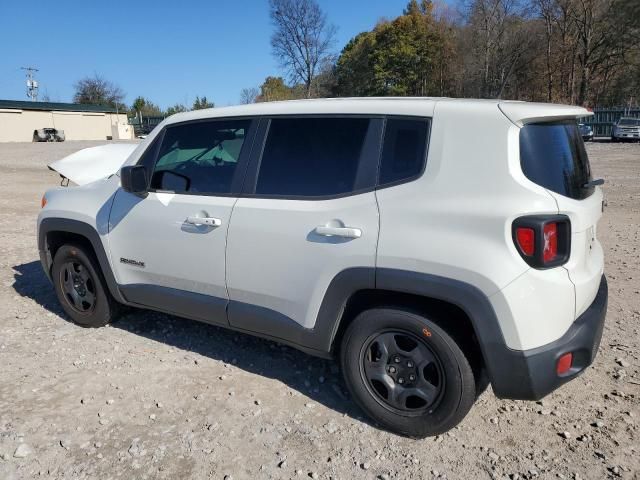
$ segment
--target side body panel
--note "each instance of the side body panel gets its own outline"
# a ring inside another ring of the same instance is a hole
[[[41,236],[41,228],[46,219],[69,220],[78,225],[82,225],[81,230],[92,232],[93,241],[99,242],[100,248],[108,255],[109,216],[115,195],[120,185],[119,177],[113,175],[107,178],[79,187],[57,187],[46,192],[47,204],[45,208],[41,210],[38,216],[38,237],[40,242]],[[111,272],[116,270],[108,257],[108,265]],[[77,229],[68,231],[82,235]],[[41,250],[44,245],[38,245]],[[53,224],[49,223],[49,230]]]
[[[287,317],[304,328],[313,328],[326,291],[333,278],[343,270],[356,267],[374,267],[378,232],[378,213],[374,192],[330,200],[296,200],[240,198],[233,211],[227,249],[227,281],[230,299],[229,318],[232,325],[242,328],[246,319],[241,304],[249,304],[270,309]],[[332,222],[362,230],[362,237],[349,239],[317,235],[313,230]]]
[[[559,338],[569,327],[575,317],[573,285],[562,267],[545,272],[553,285],[553,306],[541,311],[517,307],[531,301],[537,302],[550,289],[545,277],[542,282],[527,281],[526,287],[507,297],[501,291],[531,270],[517,252],[512,240],[511,227],[513,220],[523,214],[557,214],[557,204],[545,189],[534,184],[524,177],[519,164],[518,141],[519,128],[506,118],[495,103],[438,102],[435,109],[426,171],[422,178],[410,183],[377,191],[381,225],[377,262],[378,268],[392,268],[438,276],[473,285],[491,299],[505,343],[510,348],[522,350],[539,346]],[[466,132],[463,142],[460,138],[461,125]]]

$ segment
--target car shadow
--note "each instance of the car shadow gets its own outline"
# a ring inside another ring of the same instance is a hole
[[[277,380],[322,405],[370,425],[375,426],[350,400],[335,362],[310,356],[293,348],[271,341],[208,324],[148,310],[127,308],[123,316],[111,326],[176,348],[230,364],[247,372]],[[21,296],[30,298],[44,308],[66,320],[70,321],[59,304],[52,286],[46,277],[39,262],[34,261],[14,266],[14,290]]]

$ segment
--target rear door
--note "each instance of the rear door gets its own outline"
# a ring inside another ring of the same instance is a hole
[[[353,267],[374,268],[379,226],[375,187],[383,119],[356,116],[346,117],[303,117],[266,118],[263,149],[253,148],[257,153],[254,164],[247,176],[246,192],[234,207],[228,239],[227,254],[227,280],[230,302],[228,310],[229,321],[232,326],[281,338],[288,333],[277,329],[313,328],[321,303],[330,283],[340,272]]]
[[[598,221],[602,215],[603,197],[601,188],[588,184],[593,180],[587,155],[582,138],[574,119],[555,122],[534,123],[525,125],[520,132],[520,153],[523,172],[529,179],[546,188],[556,201],[560,213],[568,216],[571,223],[571,252],[569,260],[564,266],[568,271],[571,281],[575,284],[576,298],[576,317],[583,313],[593,301],[599,287],[604,265],[602,248],[596,237]]]
[[[246,119],[228,120],[209,120],[170,125],[142,157],[141,161],[148,169],[150,181],[149,192],[144,198],[119,189],[114,200],[109,223],[109,247],[113,265],[117,265],[116,277],[125,297],[132,302],[213,323],[227,324],[226,309],[228,298],[225,281],[225,257],[226,237],[232,210],[245,175],[254,128],[254,121]]]

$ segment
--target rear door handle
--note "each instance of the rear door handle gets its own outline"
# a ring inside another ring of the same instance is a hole
[[[360,238],[362,234],[361,229],[349,227],[337,227],[323,226],[319,226],[315,228],[315,233],[319,235],[326,236],[333,236],[347,238]]]
[[[221,225],[221,219],[213,217],[206,217],[190,216],[186,219],[186,223],[198,226],[204,225],[209,226],[216,227]]]

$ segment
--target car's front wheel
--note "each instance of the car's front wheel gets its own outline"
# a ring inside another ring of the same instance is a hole
[[[119,305],[112,297],[107,288],[99,266],[92,252],[81,245],[68,244],[60,247],[55,254],[52,269],[52,278],[58,299],[67,315],[77,324],[84,327],[101,327],[116,319],[119,312]]]
[[[341,342],[340,357],[341,365],[347,386],[357,404],[373,419],[386,429],[406,436],[418,438],[444,433],[459,423],[466,415],[475,401],[475,383],[471,366],[459,346],[444,330],[427,318],[412,312],[393,308],[377,308],[362,312],[348,327]]]

